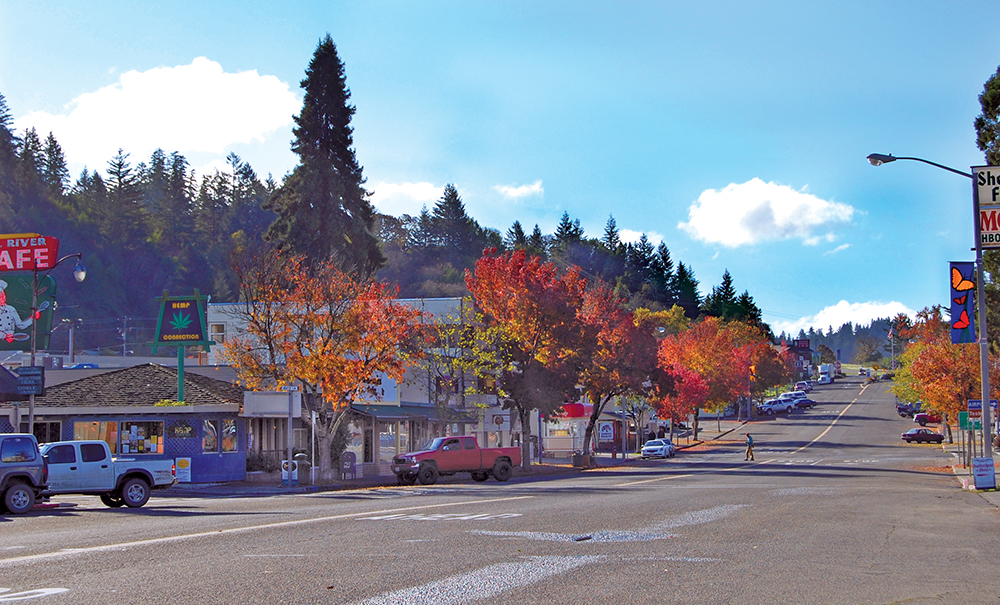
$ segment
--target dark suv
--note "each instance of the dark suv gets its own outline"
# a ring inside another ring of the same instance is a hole
[[[48,473],[47,461],[40,455],[37,441],[32,434],[0,434],[0,513],[3,508],[13,514],[24,514],[30,510],[41,493],[47,487]]]

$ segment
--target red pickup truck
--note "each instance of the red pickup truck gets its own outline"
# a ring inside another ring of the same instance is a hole
[[[478,482],[486,481],[491,475],[499,481],[507,481],[512,475],[513,467],[521,463],[520,447],[494,448],[480,448],[475,437],[468,436],[437,437],[426,443],[419,451],[407,453],[393,458],[391,469],[401,485],[413,485],[418,479],[421,484],[428,485],[435,483],[440,475],[451,475],[461,472],[470,472],[473,479]]]

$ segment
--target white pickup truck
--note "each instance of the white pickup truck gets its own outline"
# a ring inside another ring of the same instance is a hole
[[[106,441],[97,440],[93,441],[69,441],[45,443],[39,449],[48,462],[49,476],[48,489],[43,492],[43,497],[67,493],[99,495],[105,505],[115,508],[125,505],[132,508],[141,507],[148,501],[151,489],[167,488],[176,483],[176,470],[172,460],[138,460],[134,458],[114,458]]]

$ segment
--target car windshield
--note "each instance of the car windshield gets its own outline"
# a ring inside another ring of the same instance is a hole
[[[445,438],[436,438],[426,442],[426,443],[421,446],[420,451],[434,451],[438,449],[441,445]]]
[[[646,446],[653,447],[658,447],[664,445],[664,442],[661,440],[651,440],[646,443]]]

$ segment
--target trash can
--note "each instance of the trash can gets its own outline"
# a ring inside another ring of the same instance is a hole
[[[577,467],[583,466],[583,454],[579,451],[575,451],[572,456],[572,466]]]

